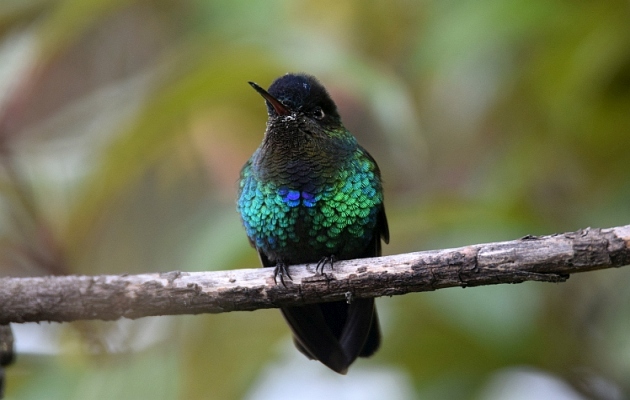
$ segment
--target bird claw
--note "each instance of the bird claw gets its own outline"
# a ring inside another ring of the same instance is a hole
[[[333,255],[329,255],[331,256],[326,256],[321,259],[320,260],[317,264],[315,269],[317,274],[323,274],[325,265],[330,263],[330,267],[332,271],[334,269],[333,265],[335,260],[335,256]]]
[[[278,284],[277,279],[278,275],[280,277],[280,281],[283,286],[286,287],[285,280],[284,282],[284,277],[286,276],[291,280],[293,279],[292,278],[289,273],[288,265],[285,264],[281,262],[278,262],[275,267],[274,270],[274,281],[276,285]]]

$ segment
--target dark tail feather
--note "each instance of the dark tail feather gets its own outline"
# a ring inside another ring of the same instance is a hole
[[[322,312],[318,304],[304,306],[280,308],[293,333],[296,347],[309,358],[318,360],[333,370],[341,374],[345,374],[350,364],[337,338],[333,334],[329,328]]]
[[[380,325],[377,310],[375,306],[372,318],[372,325],[369,332],[367,339],[358,357],[370,357],[379,349],[381,341]]]
[[[346,304],[347,310],[347,318],[341,335],[339,339],[340,344],[350,363],[354,362],[359,355],[363,352],[363,349],[371,332],[375,312],[374,299],[370,298],[368,299],[355,299],[350,304]]]
[[[349,305],[343,301],[318,304],[321,310],[327,325],[333,334],[339,341],[351,364],[356,358],[358,354],[359,357],[369,357],[380,347],[380,329],[374,299],[356,299]]]
[[[367,357],[373,354],[378,348],[380,344],[380,333],[374,299],[355,299],[350,305],[345,302],[334,302],[295,307],[281,308],[282,313],[293,331],[296,347],[309,358],[318,360],[338,373],[345,374],[348,368],[358,356]]]

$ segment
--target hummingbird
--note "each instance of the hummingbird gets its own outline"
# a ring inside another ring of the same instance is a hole
[[[389,232],[384,206],[380,170],[375,160],[343,125],[335,104],[324,87],[314,76],[289,73],[276,79],[267,90],[253,82],[248,83],[265,99],[268,116],[266,130],[261,144],[241,170],[237,207],[251,245],[257,250],[262,266],[274,269],[274,280],[291,279],[289,265],[317,263],[316,273],[322,273],[328,263],[332,269],[334,261],[381,256],[381,241],[389,243]],[[373,298],[312,304],[280,308],[292,332],[296,348],[309,358],[317,360],[338,373],[345,374],[357,357],[369,357],[379,348],[381,339],[378,317]]]

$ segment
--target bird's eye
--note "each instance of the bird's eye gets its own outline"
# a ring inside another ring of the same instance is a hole
[[[317,107],[313,110],[312,117],[318,120],[322,120],[325,116],[325,114],[321,107]]]

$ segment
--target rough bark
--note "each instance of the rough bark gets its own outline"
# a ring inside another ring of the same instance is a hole
[[[314,264],[289,267],[293,281],[286,280],[286,287],[274,284],[273,271],[269,269],[252,269],[206,272],[175,272],[131,275],[77,276],[58,276],[0,279],[0,323],[43,321],[68,321],[88,319],[113,320],[123,317],[136,318],[148,316],[248,311],[265,308],[368,297],[391,296],[458,286],[465,287],[529,281],[563,282],[573,273],[630,265],[630,225],[606,229],[586,229],[574,232],[541,237],[528,236],[517,240],[468,246],[459,248],[419,252],[374,258],[334,262],[334,270],[327,269],[324,275],[316,275]]]

